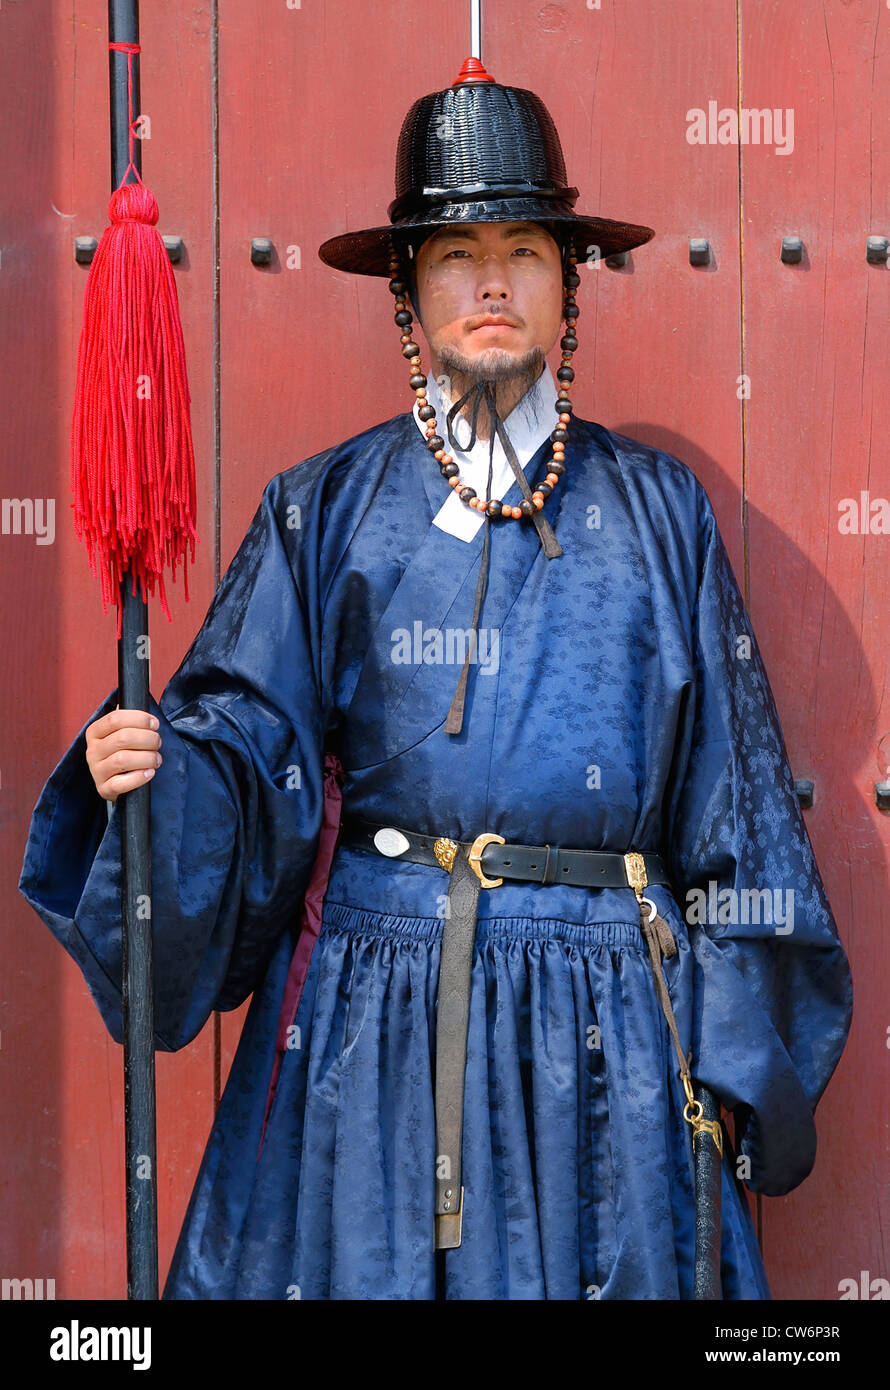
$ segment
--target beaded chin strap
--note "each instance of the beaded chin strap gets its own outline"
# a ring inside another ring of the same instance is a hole
[[[452,428],[455,417],[463,405],[472,398],[471,436],[467,448],[475,444],[479,407],[484,400],[490,416],[490,450],[488,480],[484,499],[461,481],[459,466],[446,451],[444,439],[438,434],[435,412],[427,397],[427,378],[421,371],[420,347],[413,341],[410,329],[414,319],[407,307],[408,282],[395,247],[390,236],[390,289],[396,299],[394,321],[401,331],[402,355],[407,359],[412,372],[408,381],[420,403],[418,413],[426,428],[427,447],[439,463],[442,474],[464,503],[479,510],[487,523],[495,519],[533,520],[547,559],[563,554],[547,519],[539,513],[565,471],[565,447],[573,406],[567,386],[576,376],[570,362],[578,344],[575,328],[579,312],[574,293],[580,283],[573,241],[569,240],[567,267],[563,277],[566,332],[560,342],[563,356],[556,376],[560,383],[555,408],[559,419],[551,435],[554,450],[544,480],[531,490],[496,408],[496,394],[491,382],[478,381],[449,409],[445,424],[452,449],[458,447]],[[524,497],[518,507],[491,498],[494,441],[497,434]],[[462,731],[468,670],[475,641],[471,639],[444,730],[456,734]],[[476,592],[472,630],[475,638],[487,581],[490,533],[486,523],[482,557]]]

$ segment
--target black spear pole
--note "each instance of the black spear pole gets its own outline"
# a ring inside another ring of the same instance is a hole
[[[158,1299],[158,1271],[155,1083],[151,909],[150,788],[148,784],[118,797],[122,851],[121,900],[126,1192],[126,1227],[128,1298],[135,1301]],[[119,708],[149,710],[148,610],[137,583],[137,594],[132,594],[132,577],[128,571],[120,582],[121,636],[118,645]],[[112,192],[120,186],[129,163],[129,130],[140,111],[139,54],[132,57],[132,111],[128,104],[127,52],[109,49]],[[109,42],[138,44],[138,0],[109,0]],[[141,176],[141,141],[134,140],[133,164]]]

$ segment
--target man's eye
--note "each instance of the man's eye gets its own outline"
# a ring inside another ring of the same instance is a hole
[[[469,254],[464,248],[457,248],[444,254],[443,260],[455,255],[463,256]],[[514,248],[514,252],[519,251],[525,252],[533,256],[536,254],[533,248],[521,246]]]

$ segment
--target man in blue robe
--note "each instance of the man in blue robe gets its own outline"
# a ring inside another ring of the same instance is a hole
[[[692,1295],[694,1199],[691,1137],[668,1011],[694,1077],[733,1115],[735,1148],[723,1152],[721,1270],[724,1299],[770,1297],[744,1191],[782,1195],[807,1178],[815,1158],[814,1110],[840,1057],[852,1015],[849,971],[799,806],[768,678],[705,490],[681,460],[574,415],[567,393],[576,324],[573,244],[609,255],[648,241],[650,229],[576,216],[553,124],[535,94],[499,85],[470,62],[455,84],[414,104],[403,128],[391,225],[326,242],[323,259],[359,273],[391,274],[400,329],[418,312],[443,380],[423,376],[409,331],[401,336],[416,406],[275,476],[182,664],[145,720],[124,777],[151,772],[164,748],[151,795],[156,1040],[165,1051],[186,1047],[212,1014],[253,998],[165,1285],[165,1299],[689,1299]],[[121,716],[115,689],[92,714],[44,786],[33,816],[19,888],[81,968],[112,1037],[121,1042],[120,831],[115,801],[128,784],[106,763]],[[442,955],[458,868],[475,889],[460,1072],[460,1234],[442,1242],[436,1074]],[[661,924],[668,1006],[660,1002],[625,855],[667,866],[644,890]],[[305,911],[328,821],[334,757],[342,773],[343,832],[325,872],[317,935]],[[591,850],[620,878],[576,880]],[[545,361],[566,312],[558,382]],[[566,297],[538,293],[565,275]],[[473,868],[466,849],[492,841]]]

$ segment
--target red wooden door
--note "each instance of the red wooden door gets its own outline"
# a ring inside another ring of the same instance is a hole
[[[878,1238],[887,1179],[887,819],[874,805],[877,741],[890,730],[882,624],[890,542],[877,533],[842,534],[837,507],[863,490],[890,498],[885,455],[888,266],[865,263],[865,236],[888,233],[888,11],[826,0],[817,26],[793,7],[763,0],[703,6],[691,0],[556,4],[487,0],[481,56],[496,79],[536,90],[554,115],[581,210],[654,226],[658,235],[620,270],[591,266],[582,272],[578,413],[669,450],[691,465],[709,491],[764,652],[796,777],[816,782],[807,824],[855,974],[857,1015],[850,1043],[817,1117],[821,1144],[814,1174],[794,1195],[759,1203],[767,1270],[776,1297],[836,1298],[842,1278],[890,1275]],[[318,261],[316,246],[334,233],[386,221],[398,129],[411,101],[452,81],[469,49],[469,3],[382,1],[373,14],[357,0],[269,6],[221,0],[216,36],[208,12],[160,1],[142,8],[142,109],[151,119],[142,174],[160,201],[160,232],[182,236],[186,253],[176,272],[188,356],[199,489],[199,556],[188,607],[172,585],[173,625],[152,605],[152,688],[156,698],[182,657],[271,475],[409,406],[386,282],[338,273]],[[73,263],[74,236],[102,233],[109,190],[106,5],[100,0],[75,0],[64,13],[5,8],[0,68],[9,98],[0,167],[8,191],[1,248],[3,496],[55,499],[54,543],[3,532],[5,713],[1,780],[5,1003],[0,1028],[4,1113],[0,1275],[54,1279],[56,1297],[119,1298],[124,1292],[121,1050],[109,1039],[78,972],[16,891],[29,815],[44,780],[85,719],[116,683],[114,629],[69,523],[68,432],[86,269]],[[165,1274],[245,1010],[218,1019],[184,1053],[158,1055],[161,1264]],[[794,144],[689,143],[689,111],[716,107],[794,112]],[[798,234],[805,248],[799,265],[780,260],[781,237]],[[710,265],[689,265],[689,237],[711,242]],[[251,264],[251,238],[272,239],[272,265]]]

